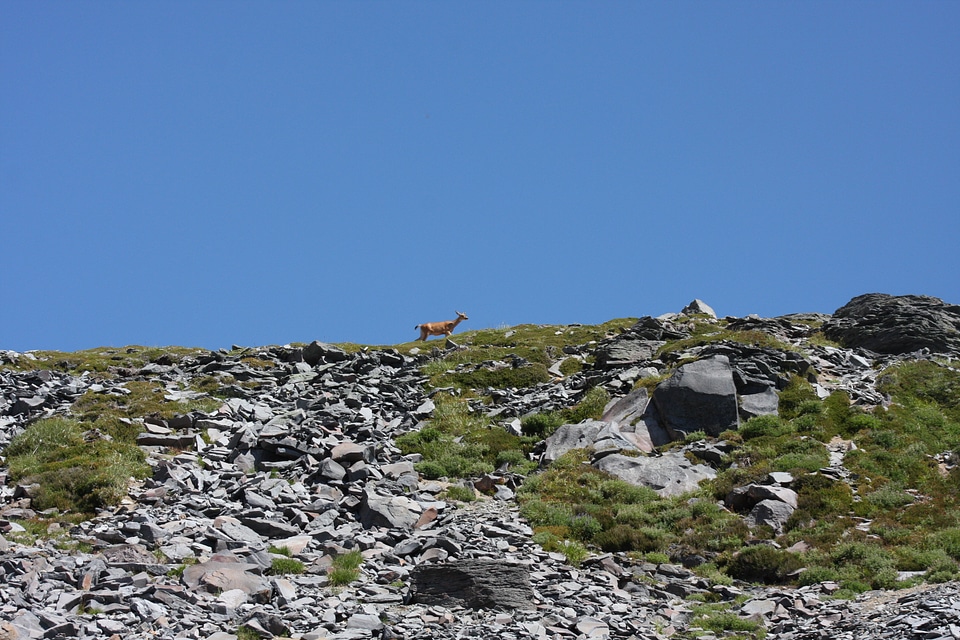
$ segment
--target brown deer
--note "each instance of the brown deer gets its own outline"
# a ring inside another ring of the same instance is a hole
[[[420,324],[414,327],[420,330],[420,334],[419,341],[426,341],[428,336],[433,335],[441,335],[450,336],[455,328],[461,321],[469,319],[467,315],[461,312],[455,311],[458,317],[454,320],[445,321]]]

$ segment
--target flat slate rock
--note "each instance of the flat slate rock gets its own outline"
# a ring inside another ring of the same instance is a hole
[[[533,600],[534,596],[530,583],[529,570],[527,566],[494,560],[461,560],[449,563],[420,565],[412,572],[411,601],[424,604],[442,605],[447,607],[462,606],[473,609],[534,609]]]

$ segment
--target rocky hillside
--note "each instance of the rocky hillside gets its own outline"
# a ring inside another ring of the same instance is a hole
[[[439,638],[960,638],[960,468],[960,308],[930,297],[869,294],[854,299],[831,315],[797,314],[775,318],[719,318],[700,300],[673,315],[615,320],[599,326],[532,326],[461,332],[451,339],[383,347],[318,343],[223,350],[120,348],[71,353],[0,351],[0,639],[15,638]]]

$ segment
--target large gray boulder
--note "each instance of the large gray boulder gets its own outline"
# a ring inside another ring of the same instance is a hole
[[[727,356],[716,356],[680,366],[670,378],[658,385],[653,394],[652,400],[657,412],[660,424],[674,440],[678,440],[693,432],[702,431],[711,436],[717,437],[725,430],[739,428],[738,406],[732,368]]]
[[[652,452],[655,448],[671,442],[671,437],[660,425],[654,414],[650,409],[650,402],[646,388],[638,387],[623,397],[610,404],[601,416],[601,420],[616,426],[621,437],[631,443],[634,448],[647,453]]]
[[[856,297],[835,312],[832,318],[823,325],[823,334],[849,348],[862,348],[879,353],[892,354],[903,354],[925,349],[935,353],[960,354],[960,306],[948,304],[935,297],[912,295],[901,296],[873,293]]]
[[[360,521],[364,528],[380,527],[402,529],[411,529],[417,522],[422,512],[421,504],[403,496],[380,496],[369,489],[365,491],[359,514]]]
[[[795,510],[795,507],[781,501],[773,499],[767,499],[757,503],[745,519],[746,524],[751,528],[764,525],[771,527],[775,533],[779,534],[783,532],[788,520]]]
[[[640,451],[638,444],[643,444],[636,439],[634,432],[622,433],[618,424],[604,421],[588,420],[581,423],[563,425],[543,442],[543,450],[540,457],[540,463],[545,466],[550,464],[569,451],[576,449],[591,448],[600,453],[609,453],[623,450]]]
[[[529,568],[523,565],[507,563],[500,560],[464,559],[456,562],[418,565],[413,572],[410,595],[412,602],[449,607],[461,606],[473,609],[534,609],[534,594],[530,584]]]
[[[664,342],[651,340],[638,339],[634,336],[627,334],[620,338],[597,348],[595,353],[596,367],[602,369],[622,368],[651,360]]]
[[[708,305],[700,299],[696,299],[682,309],[681,313],[686,315],[703,314],[713,318],[717,318],[715,311]]]
[[[696,489],[700,481],[716,477],[716,472],[709,466],[693,463],[679,452],[667,452],[661,456],[651,457],[642,456],[634,457],[616,454],[603,457],[594,464],[595,467],[631,484],[649,487],[663,496],[672,496]]]
[[[741,395],[740,402],[740,407],[741,417],[745,420],[762,415],[777,415],[779,412],[779,395],[773,387],[767,387],[756,393]]]
[[[257,602],[263,603],[269,601],[272,594],[272,585],[260,575],[262,569],[259,565],[240,561],[235,557],[219,555],[209,561],[185,567],[181,580],[188,589],[218,593],[235,590],[239,590]]]
[[[569,451],[592,446],[601,429],[605,427],[606,423],[595,421],[587,421],[579,424],[566,424],[561,426],[543,442],[544,449],[540,457],[540,463],[545,466],[550,464]]]

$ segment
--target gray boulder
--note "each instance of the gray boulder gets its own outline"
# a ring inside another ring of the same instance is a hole
[[[778,415],[779,396],[774,387],[766,387],[764,390],[757,393],[748,394],[740,396],[740,415],[743,420],[762,415]]]
[[[673,439],[678,440],[691,433],[701,431],[717,438],[725,430],[739,428],[738,406],[732,368],[726,356],[716,356],[680,366],[672,377],[657,386],[652,397],[661,424]]]
[[[367,489],[364,494],[359,514],[360,520],[364,528],[380,527],[404,529],[410,529],[416,524],[422,511],[418,502],[402,496],[381,496]]]
[[[314,367],[321,362],[340,362],[348,359],[350,355],[341,349],[332,345],[316,341],[314,341],[302,349],[302,356],[304,361]]]
[[[849,348],[862,348],[879,353],[892,354],[904,354],[926,349],[935,353],[960,354],[960,306],[948,304],[935,297],[912,295],[902,296],[874,293],[856,297],[835,312],[832,318],[823,325],[823,334]]]
[[[541,465],[548,465],[555,461],[564,454],[574,449],[592,447],[600,432],[609,425],[605,422],[589,420],[578,424],[565,424],[560,427],[544,441],[544,449],[540,458]]]
[[[657,350],[664,342],[639,339],[627,335],[622,338],[598,348],[595,354],[597,368],[604,369],[625,367],[648,361],[653,358]]]
[[[634,485],[650,487],[662,496],[672,496],[696,489],[700,481],[716,477],[716,473],[710,466],[693,463],[679,452],[667,452],[661,456],[653,457],[640,456],[634,457],[616,454],[603,457],[595,463],[595,467]]]
[[[449,607],[463,606],[472,609],[534,609],[534,594],[530,584],[529,567],[522,565],[506,563],[502,561],[477,559],[438,564],[421,564],[412,572],[411,597],[412,602]]]
[[[704,314],[714,318],[718,318],[715,312],[711,307],[701,300],[695,299],[680,312],[687,315],[700,314]]]
[[[272,585],[258,574],[263,570],[258,565],[236,561],[231,558],[218,557],[210,561],[185,567],[182,577],[183,584],[191,589],[202,590],[213,593],[221,593],[232,590],[239,590],[258,602],[268,602],[272,594]]]
[[[748,526],[753,527],[764,525],[771,527],[778,534],[782,533],[787,522],[794,511],[795,507],[779,500],[769,499],[757,503],[746,518],[745,520]]]

